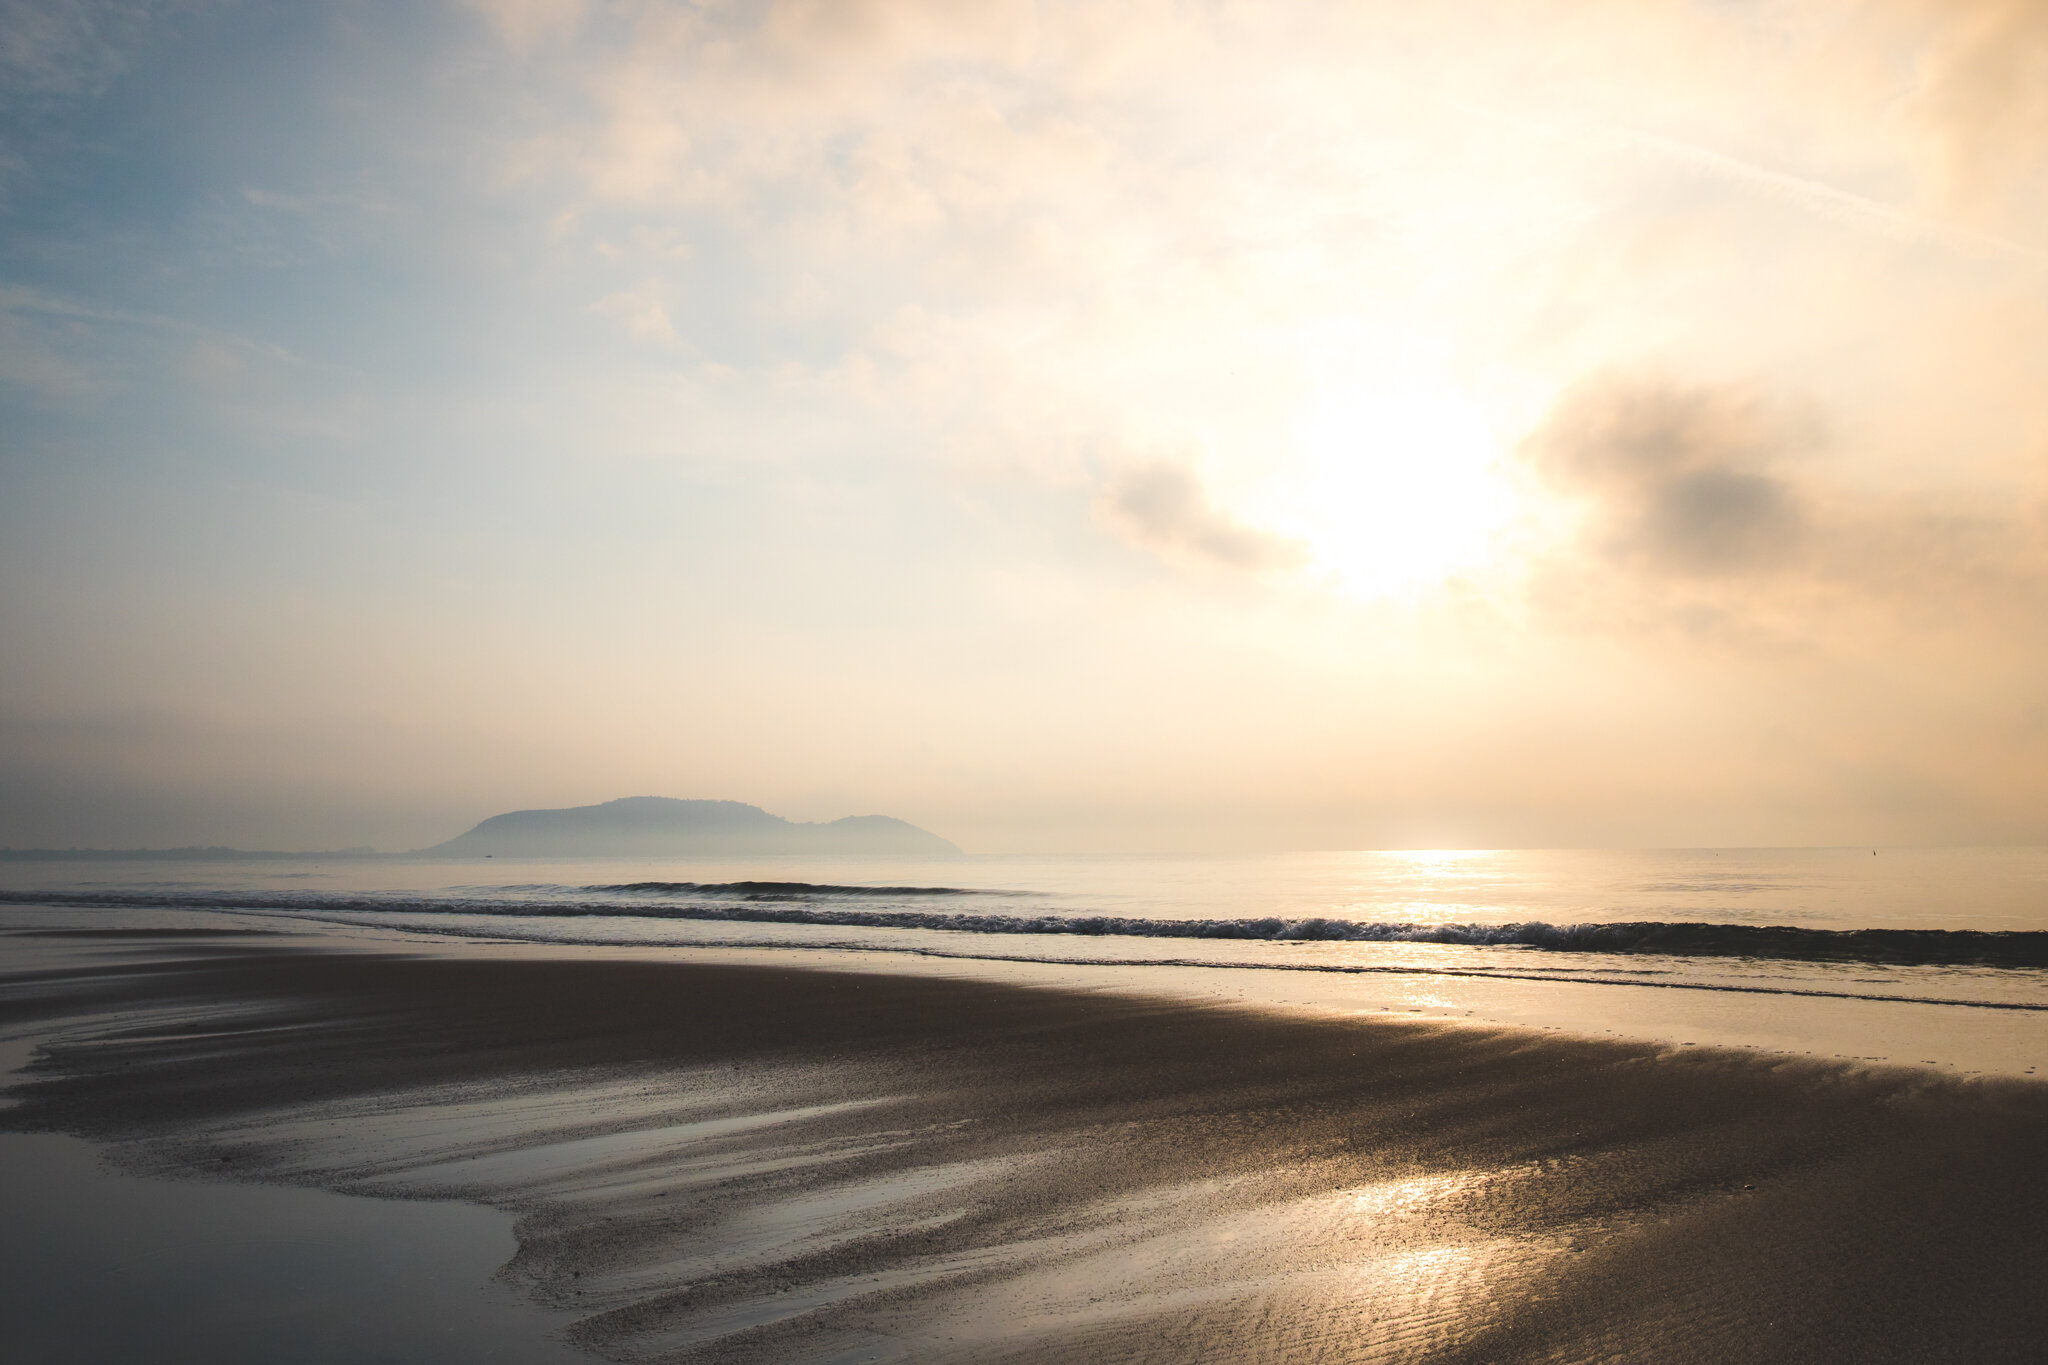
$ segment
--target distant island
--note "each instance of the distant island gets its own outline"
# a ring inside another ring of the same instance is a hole
[[[501,856],[508,857],[859,854],[906,856],[957,856],[962,851],[951,842],[899,819],[881,815],[852,816],[825,823],[796,823],[741,802],[642,796],[565,809],[517,811],[490,817],[459,837],[418,852],[423,855],[455,857]]]
[[[574,808],[515,811],[490,817],[453,840],[407,853],[381,854],[367,847],[315,852],[252,851],[219,846],[148,849],[0,849],[0,862],[136,860],[203,861],[508,857],[879,855],[907,857],[952,857],[962,851],[949,841],[901,820],[881,815],[852,816],[825,823],[796,823],[742,802],[641,796]]]

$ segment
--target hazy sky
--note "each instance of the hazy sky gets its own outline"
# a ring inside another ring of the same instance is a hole
[[[0,1],[0,844],[424,845],[502,809],[650,794],[738,798],[802,820],[887,811],[980,850],[2048,840],[2048,7],[2035,0],[1394,0],[1350,4],[816,0],[806,3]]]

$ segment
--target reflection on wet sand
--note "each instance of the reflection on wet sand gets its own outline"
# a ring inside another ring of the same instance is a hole
[[[760,1109],[824,1081],[809,1068],[766,1068],[735,1085],[702,1070],[475,1101],[469,1088],[372,1096],[178,1132],[178,1151],[233,1151],[265,1176],[368,1193],[461,1198],[519,1209],[523,1248],[508,1272],[546,1300],[582,1311],[581,1338],[630,1358],[724,1356],[779,1325],[807,1323],[802,1359],[881,1348],[926,1358],[1111,1334],[1134,1322],[1174,1322],[1185,1345],[1239,1336],[1247,1320],[1260,1320],[1258,1340],[1294,1352],[1425,1349],[1451,1342],[1479,1303],[1564,1253],[1564,1230],[1506,1238],[1460,1218],[1461,1205],[1510,1203],[1522,1172],[1461,1172],[1352,1181],[1375,1162],[1342,1150],[1282,1167],[1176,1181],[1134,1156],[1130,1134],[1085,1130],[1061,1144],[986,1156],[989,1125],[975,1118],[928,1120],[933,1100],[904,1097]],[[863,1323],[850,1333],[814,1330],[826,1309],[857,1307]]]

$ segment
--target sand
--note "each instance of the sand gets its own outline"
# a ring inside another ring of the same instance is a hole
[[[72,933],[69,957],[0,976],[0,1028],[47,1037],[1,1126],[110,1141],[130,1167],[400,1196],[468,1198],[516,1213],[519,1251],[501,1274],[543,1303],[574,1308],[572,1339],[608,1357],[683,1361],[2034,1360],[2048,1327],[2048,1086],[1371,1017],[1340,1019],[978,981],[734,964],[706,951],[675,960],[605,961],[534,947],[468,955],[303,945],[286,936]]]

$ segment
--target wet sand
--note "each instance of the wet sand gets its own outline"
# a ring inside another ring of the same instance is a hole
[[[1328,1018],[962,980],[721,963],[711,952],[671,961],[598,960],[533,947],[468,956],[305,946],[287,936],[70,933],[64,958],[0,976],[0,1029],[48,1036],[0,1126],[110,1141],[131,1168],[396,1196],[470,1198],[517,1214],[518,1252],[501,1274],[545,1304],[575,1309],[572,1339],[616,1358],[740,1362],[903,1360],[1984,1361],[2036,1359],[2048,1322],[2048,1085],[1375,1018]]]

